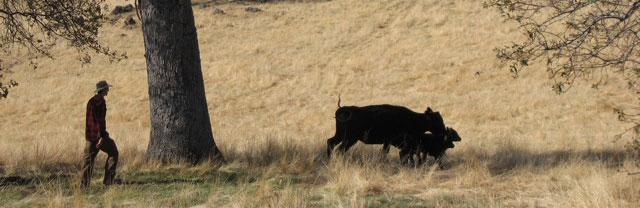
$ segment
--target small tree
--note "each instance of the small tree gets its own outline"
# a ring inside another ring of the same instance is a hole
[[[498,58],[508,64],[512,73],[516,75],[533,61],[545,61],[547,70],[556,83],[552,88],[558,92],[564,92],[578,79],[585,79],[594,81],[593,86],[597,87],[603,83],[604,75],[611,72],[621,75],[627,82],[628,88],[636,94],[640,94],[640,0],[573,0],[569,1],[551,0],[489,0],[484,3],[486,7],[497,8],[506,20],[517,23],[524,35],[524,40],[502,48],[496,49]],[[616,110],[621,120],[635,123],[634,132],[636,138],[640,128],[640,99],[636,99],[634,103],[630,103],[623,109]],[[630,145],[634,148],[640,149],[640,145]],[[638,144],[637,141],[631,144]]]

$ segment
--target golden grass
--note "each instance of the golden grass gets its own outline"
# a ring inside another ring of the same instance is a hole
[[[259,176],[255,181],[240,181],[230,189],[205,188],[211,192],[202,192],[198,185],[186,185],[170,196],[156,195],[124,200],[125,195],[146,189],[127,186],[108,189],[97,196],[104,206],[189,206],[192,196],[209,195],[200,199],[204,207],[293,207],[316,206],[355,207],[370,206],[495,207],[636,207],[640,205],[640,178],[626,174],[634,168],[626,159],[623,147],[627,140],[613,140],[629,125],[617,121],[613,109],[637,99],[613,73],[606,78],[608,85],[594,90],[586,83],[579,84],[563,95],[555,95],[542,65],[535,65],[514,80],[494,57],[493,48],[507,44],[519,37],[516,27],[503,23],[496,12],[482,8],[480,1],[420,1],[412,0],[378,1],[335,0],[331,2],[258,4],[263,12],[247,14],[241,4],[222,4],[202,9],[194,7],[209,109],[216,142],[229,162],[220,171],[246,171]],[[19,49],[6,58],[13,72],[8,75],[21,83],[0,106],[0,175],[74,174],[78,167],[84,142],[84,109],[97,80],[106,79],[115,86],[108,97],[108,130],[115,139],[121,154],[121,172],[123,176],[139,170],[166,170],[141,162],[149,137],[149,111],[143,43],[140,28],[127,29],[120,22],[103,28],[101,38],[113,48],[127,53],[130,59],[111,64],[102,57],[95,57],[93,63],[81,66],[73,49],[60,45],[55,48],[56,59],[37,59],[38,69],[33,71]],[[431,167],[408,168],[398,165],[395,150],[387,160],[378,156],[380,147],[358,144],[349,154],[325,164],[315,161],[334,130],[333,114],[339,94],[343,105],[363,105],[387,103],[407,106],[416,111],[424,111],[428,105],[442,112],[447,125],[456,128],[463,139],[449,154],[450,169],[442,170]],[[96,201],[76,188],[54,184],[40,188],[8,206],[34,205],[55,207],[68,206],[82,207]],[[213,8],[222,8],[226,15],[213,15]],[[206,165],[187,169],[210,170]],[[123,4],[122,0],[110,0],[111,4]],[[98,164],[105,159],[101,153]]]

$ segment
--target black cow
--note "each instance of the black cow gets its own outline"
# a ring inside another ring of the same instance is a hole
[[[445,128],[442,117],[439,112],[434,112],[430,107],[423,113],[418,113],[401,106],[388,105],[374,105],[361,107],[353,106],[344,106],[337,109],[335,114],[336,124],[336,131],[334,136],[327,140],[327,154],[330,158],[331,153],[336,145],[341,144],[338,148],[341,152],[345,152],[359,140],[366,144],[384,144],[384,151],[388,153],[389,145],[395,146],[401,149],[400,154],[401,160],[404,161],[417,152],[421,135],[428,131],[436,135],[440,135],[444,134]]]

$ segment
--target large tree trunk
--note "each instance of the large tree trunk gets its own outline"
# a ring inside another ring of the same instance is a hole
[[[140,0],[140,6],[146,55],[149,89],[149,97],[151,113],[151,124],[150,141],[146,155],[147,159],[165,162],[185,162],[196,163],[206,159],[211,159],[219,162],[224,160],[214,141],[208,111],[201,68],[197,34],[190,0]]]

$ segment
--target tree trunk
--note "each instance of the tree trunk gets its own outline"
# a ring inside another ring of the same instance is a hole
[[[214,141],[208,111],[202,74],[196,28],[190,0],[140,0],[143,36],[145,45],[149,88],[149,97],[151,113],[151,125],[150,140],[146,155],[147,159],[165,163],[182,162],[196,163],[208,159],[219,162],[224,160]]]

